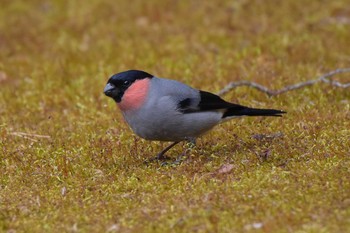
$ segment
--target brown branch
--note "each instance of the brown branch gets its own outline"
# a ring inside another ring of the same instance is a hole
[[[316,79],[298,83],[291,85],[285,87],[279,90],[272,90],[264,86],[254,82],[247,81],[243,81],[231,82],[218,92],[218,95],[222,96],[223,95],[235,88],[241,86],[245,86],[252,87],[260,91],[265,93],[269,96],[275,96],[289,91],[298,89],[302,88],[306,86],[310,86],[320,82],[323,82],[331,85],[337,87],[344,88],[348,88],[350,87],[350,83],[341,83],[337,81],[332,80],[332,77],[337,74],[343,73],[350,72],[350,68],[346,68],[342,69],[337,69],[325,74],[321,76]]]

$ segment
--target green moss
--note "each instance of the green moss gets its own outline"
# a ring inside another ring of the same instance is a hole
[[[216,92],[232,80],[251,80],[275,89],[298,82],[312,79],[328,71],[349,66],[350,47],[349,14],[346,1],[321,2],[314,0],[306,4],[302,1],[230,1],[217,2],[179,1],[84,1],[4,0],[0,12],[0,231],[17,232],[222,232],[346,232],[350,227],[350,153],[350,91],[319,84],[271,98],[255,90],[244,87],[236,89],[226,95],[225,99],[252,106],[281,108],[289,112],[281,119],[250,118],[234,120],[219,126],[199,140],[197,147],[189,149],[187,160],[177,166],[162,166],[157,163],[145,165],[144,160],[155,155],[165,144],[145,141],[134,136],[124,122],[114,103],[103,95],[102,91],[108,77],[113,73],[132,68],[142,69],[154,74],[179,80],[201,89]],[[175,159],[188,145],[179,145],[168,154]],[[254,137],[259,134],[273,135],[279,132],[284,136],[273,139]],[[218,172],[225,163],[234,165],[228,172]],[[341,74],[335,78],[347,83],[349,74]],[[19,134],[24,133],[48,136],[42,137]]]

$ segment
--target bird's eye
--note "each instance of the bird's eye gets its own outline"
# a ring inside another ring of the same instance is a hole
[[[130,84],[130,81],[127,81],[127,80],[123,82],[123,86],[124,85],[126,86]]]

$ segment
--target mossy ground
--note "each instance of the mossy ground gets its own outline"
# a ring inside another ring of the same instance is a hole
[[[177,166],[162,166],[157,163],[146,165],[142,161],[155,155],[165,144],[145,141],[134,136],[122,119],[114,102],[101,93],[110,74],[133,68],[141,69],[156,75],[176,79],[203,90],[217,92],[229,82],[237,80],[251,80],[275,89],[294,83],[311,79],[329,71],[350,66],[350,8],[347,0],[329,1],[244,1],[130,1],[94,0],[88,1],[2,0],[0,14],[0,232],[7,232],[283,232],[350,232],[350,91],[325,84],[318,84],[271,98],[253,89],[244,87],[235,89],[223,98],[250,106],[283,109],[289,113],[282,118],[249,118],[234,120],[219,126],[199,140],[197,146],[189,151],[189,159]],[[189,146],[176,146],[169,154],[174,158]],[[272,135],[279,132],[284,135],[274,139],[254,137],[258,134]],[[45,135],[49,138],[19,136],[16,132]],[[349,82],[349,73],[335,77],[343,82]]]

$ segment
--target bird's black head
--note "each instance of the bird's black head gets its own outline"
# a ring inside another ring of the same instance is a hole
[[[122,98],[125,91],[137,80],[148,78],[152,78],[154,76],[146,72],[138,70],[129,70],[127,71],[122,72],[112,75],[109,79],[104,89],[104,92],[106,96],[108,96],[112,98],[118,103],[120,102]]]

